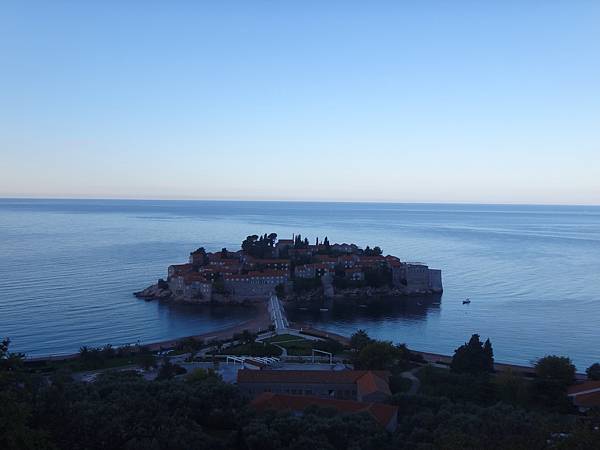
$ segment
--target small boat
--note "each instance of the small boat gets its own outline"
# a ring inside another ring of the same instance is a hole
[[[323,312],[327,312],[330,310],[327,308],[320,308],[320,311]]]
[[[464,305],[465,304],[470,304],[471,302],[470,298],[465,298],[467,299],[463,300],[462,304]]]

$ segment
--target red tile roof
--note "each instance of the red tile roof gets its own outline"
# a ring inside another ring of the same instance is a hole
[[[191,270],[193,269],[193,265],[190,263],[187,263],[183,264],[175,264],[168,267],[170,267],[175,269],[176,270]]]
[[[254,259],[253,263],[254,262],[258,264],[285,264],[289,265],[290,264],[290,260],[286,259]]]
[[[394,429],[396,424],[394,423],[397,419],[398,407],[386,404],[361,402],[346,400],[328,399],[311,396],[300,396],[268,393],[261,394],[251,402],[251,406],[258,410],[287,410],[301,412],[310,406],[328,407],[335,408],[338,412],[351,414],[365,412],[371,415],[379,424],[385,428],[392,426]]]
[[[573,397],[573,402],[576,406],[586,408],[600,407],[600,391],[596,391],[588,394],[583,394]]]
[[[282,270],[276,270],[270,269],[272,270],[266,270],[261,272],[255,271],[248,272],[247,274],[241,274],[225,275],[223,279],[246,279],[255,278],[278,277],[289,277],[288,271]]]
[[[567,391],[568,395],[573,396],[579,395],[585,392],[589,391],[598,390],[600,391],[600,381],[595,381],[589,380],[581,383],[570,386]]]
[[[362,377],[369,373],[385,381],[389,379],[390,373],[386,371],[349,370],[335,371],[309,370],[269,370],[261,371],[239,370],[237,374],[238,383],[302,383],[306,384],[315,383],[327,383],[354,384]],[[390,388],[387,388],[388,393]]]
[[[387,376],[385,379],[371,371],[369,371],[357,380],[357,388],[360,398],[370,394],[377,393],[382,393],[389,396],[391,393],[387,380],[388,380]]]

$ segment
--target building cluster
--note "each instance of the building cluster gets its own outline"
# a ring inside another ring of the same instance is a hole
[[[258,410],[282,410],[300,414],[310,405],[332,408],[344,413],[353,413],[364,412],[370,415],[388,431],[394,431],[397,425],[398,407],[384,403],[392,396],[389,387],[390,372],[385,371],[354,370],[332,371],[310,370],[254,370],[244,369],[237,372],[237,384],[244,396],[253,399],[251,405]]]
[[[389,271],[393,287],[403,289],[410,292],[442,292],[441,271],[432,269],[423,264],[401,262],[399,258],[390,255],[386,256],[363,250],[354,244],[331,244],[327,241],[310,245],[305,241],[299,243],[299,239],[281,239],[270,241],[266,254],[262,251],[263,257],[256,257],[243,250],[233,252],[225,250],[210,253],[201,248],[191,253],[187,264],[169,265],[167,282],[170,290],[175,297],[190,301],[210,301],[215,294],[225,294],[236,299],[259,299],[266,298],[276,292],[277,286],[286,291],[290,290],[295,279],[321,279],[330,283],[336,276],[355,283],[363,282],[368,271],[384,269]]]

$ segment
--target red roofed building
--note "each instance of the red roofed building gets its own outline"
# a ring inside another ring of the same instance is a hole
[[[364,267],[376,267],[381,266],[386,264],[386,259],[382,256],[360,256],[359,259],[359,264]]]
[[[254,259],[253,262],[258,267],[266,269],[283,270],[288,271],[290,264],[290,260],[284,259]]]
[[[320,277],[326,274],[334,271],[334,270],[329,263],[315,263],[313,264],[307,264],[299,266],[296,266],[294,273],[296,277],[301,278],[311,278]]]
[[[378,423],[388,431],[392,432],[396,430],[398,419],[398,407],[396,406],[371,402],[360,402],[349,400],[340,400],[316,397],[314,396],[303,396],[280,394],[265,392],[256,397],[251,403],[252,408],[261,411],[273,410],[280,411],[290,411],[296,414],[302,414],[308,407],[313,406],[336,409],[339,413],[346,414],[367,413]]]
[[[190,301],[210,301],[212,294],[212,283],[205,278],[203,273],[191,273],[184,276],[184,284],[183,295],[185,300]]]
[[[359,256],[352,254],[348,254],[346,255],[342,255],[337,258],[338,263],[345,268],[351,268],[355,266],[359,261]]]
[[[177,275],[181,275],[194,271],[194,267],[191,263],[188,263],[184,264],[170,265],[168,268],[168,277],[171,277]]]
[[[345,277],[350,280],[353,281],[360,281],[364,280],[364,273],[361,268],[357,267],[355,267],[351,268],[345,269]]]
[[[591,408],[600,407],[600,381],[584,381],[586,382],[569,387],[567,394],[572,400],[574,405],[579,408],[580,411],[584,412]]]
[[[332,251],[342,253],[356,253],[359,249],[359,247],[354,244],[349,244],[345,243],[339,244],[340,243],[336,243],[330,246],[330,247]]]
[[[279,257],[281,253],[290,248],[294,246],[294,240],[292,239],[279,239],[277,243],[275,244],[274,253],[275,257]]]
[[[289,280],[289,275],[288,271],[282,270],[266,270],[261,272],[253,271],[246,274],[238,274],[224,275],[223,277],[225,288],[230,294],[243,299],[262,298],[266,298],[275,293],[276,286],[281,284],[286,285]]]
[[[290,248],[288,251],[289,256],[292,258],[308,257],[312,256],[314,252],[312,249],[308,248],[300,248],[298,249],[294,248]]]
[[[384,371],[347,370],[339,371],[303,370],[265,370],[259,371],[239,370],[237,374],[237,382],[241,392],[250,397],[254,397],[265,392],[270,392],[280,394],[303,395],[334,399],[380,402],[387,400],[391,394],[389,387],[390,372]]]

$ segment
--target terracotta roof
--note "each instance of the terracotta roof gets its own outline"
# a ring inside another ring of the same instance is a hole
[[[170,266],[168,266],[177,270],[182,270],[193,269],[193,265],[190,263],[187,263],[183,264],[175,264]]]
[[[295,268],[301,270],[322,269],[327,269],[327,270],[331,269],[331,268],[330,264],[324,263],[309,263],[311,264],[306,264],[299,266]]]
[[[255,382],[260,383],[302,383],[306,384],[315,383],[330,383],[353,384],[366,374],[370,373],[387,381],[390,375],[388,371],[345,370],[339,371],[305,370],[269,370],[261,371],[239,370],[237,374],[238,383],[251,383]]]
[[[389,426],[392,421],[396,419],[399,407],[390,405],[378,403],[370,403],[347,400],[328,399],[311,396],[301,396],[267,393],[261,394],[251,402],[251,406],[259,410],[289,410],[299,412],[303,411],[310,406],[328,407],[333,408],[340,412],[349,414],[365,412],[371,415],[379,424],[385,428]]]
[[[362,397],[373,393],[380,392],[387,395],[392,395],[387,382],[388,377],[384,378],[373,372],[369,371],[357,380],[357,389],[360,396]]]
[[[359,256],[360,261],[385,261],[385,258],[382,256]]]
[[[337,257],[333,257],[328,255],[316,255],[316,259],[322,262],[329,262],[336,263],[338,259]]]
[[[600,407],[600,390],[594,392],[586,394],[581,394],[573,397],[573,402],[576,406],[581,407],[587,408]]]
[[[600,381],[595,381],[589,380],[578,384],[570,386],[567,391],[568,395],[573,396],[577,396],[588,391],[593,391],[597,390],[600,391]]]
[[[287,271],[283,270],[266,270],[261,272],[256,271],[252,271],[246,274],[225,275],[223,279],[244,279],[256,278],[279,277],[288,277],[289,275]]]
[[[254,262],[258,264],[290,264],[290,260],[286,259],[256,259],[252,262]]]

